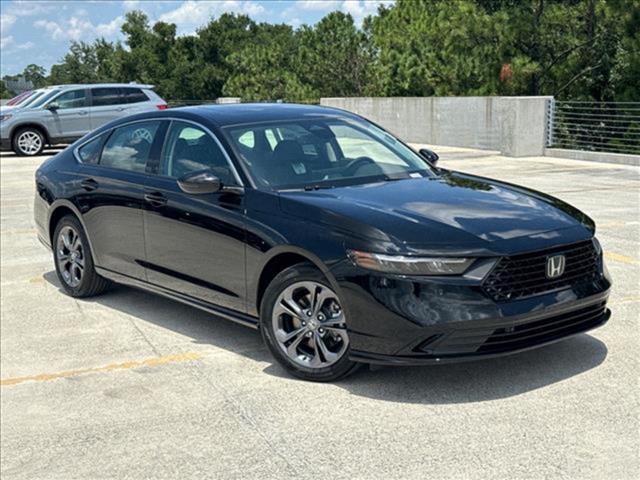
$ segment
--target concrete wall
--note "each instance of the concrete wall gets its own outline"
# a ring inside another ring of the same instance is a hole
[[[320,104],[344,109],[357,113],[381,125],[404,140],[409,142],[497,150],[506,155],[517,156],[543,155],[545,143],[546,110],[547,102],[553,97],[391,97],[387,98],[369,97],[352,97],[350,98],[322,98]]]

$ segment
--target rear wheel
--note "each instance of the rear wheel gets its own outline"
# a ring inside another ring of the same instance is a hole
[[[321,272],[309,265],[301,264],[289,268],[277,275],[268,287],[263,298],[261,310],[261,332],[265,342],[276,359],[292,374],[300,378],[313,381],[333,381],[348,375],[357,369],[358,364],[349,359],[349,338],[346,326],[346,318],[339,298]]]
[[[60,220],[56,227],[53,239],[54,258],[57,275],[64,291],[71,296],[79,298],[97,295],[107,289],[110,284],[109,280],[99,276],[95,270],[88,240],[78,219],[68,214]]]
[[[13,149],[16,154],[22,156],[35,156],[41,154],[45,145],[45,139],[43,134],[38,129],[30,127],[20,129],[14,134],[12,142]]]

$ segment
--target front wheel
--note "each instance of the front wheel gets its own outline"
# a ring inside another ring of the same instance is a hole
[[[16,132],[13,138],[13,149],[16,154],[22,156],[35,156],[41,154],[45,145],[45,139],[42,133],[37,129],[29,127],[20,129]]]
[[[302,379],[314,381],[333,381],[344,377],[355,371],[359,365],[349,359],[349,338],[346,326],[346,318],[339,298],[320,271],[310,265],[302,264],[290,267],[276,276],[266,290],[261,307],[261,330],[264,341],[276,359],[292,374]]]

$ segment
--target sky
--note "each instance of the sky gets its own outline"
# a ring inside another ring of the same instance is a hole
[[[132,0],[112,1],[78,0],[73,1],[59,0],[0,0],[0,76],[19,73],[26,65],[33,63],[43,66],[49,71],[52,64],[59,62],[67,51],[71,41],[92,41],[100,36],[110,40],[121,39],[120,27],[127,11],[136,9],[144,11],[152,23],[159,20],[176,24],[178,35],[188,35],[207,22],[225,12],[243,13],[258,21],[289,24],[295,27],[305,24],[314,24],[330,11],[339,10],[351,14],[359,26],[365,17],[376,12],[379,4],[391,4],[394,0],[228,0],[206,1],[185,0],[177,1],[149,0]]]

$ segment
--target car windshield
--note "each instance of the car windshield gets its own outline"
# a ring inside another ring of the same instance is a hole
[[[20,107],[36,108],[41,106],[53,96],[60,92],[57,88],[52,90],[43,90],[40,94],[36,95],[23,105]]]
[[[434,172],[424,159],[385,131],[368,122],[349,119],[320,118],[261,123],[228,127],[224,129],[237,155],[245,165],[259,187],[278,189],[319,188],[367,183],[405,178],[433,176]]]

